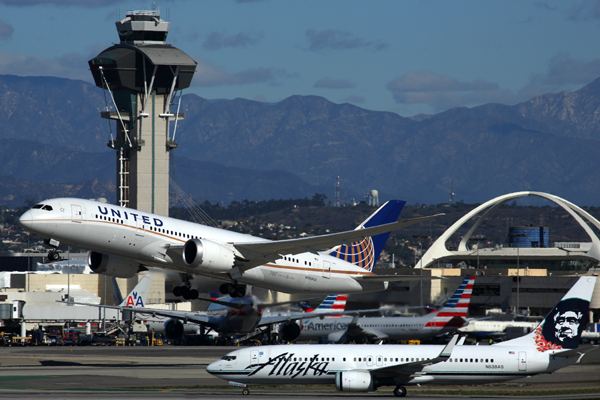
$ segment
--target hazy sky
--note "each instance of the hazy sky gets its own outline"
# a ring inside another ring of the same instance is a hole
[[[370,110],[392,111],[404,116],[438,112],[457,106],[473,106],[490,102],[514,104],[542,93],[577,90],[600,76],[600,1],[423,0],[419,1],[385,0],[165,0],[156,2],[162,18],[172,22],[168,42],[189,54],[199,63],[192,87],[186,90],[208,99],[239,97],[274,103],[292,95],[319,95],[337,103],[348,102]],[[150,1],[86,0],[0,0],[0,74],[59,76],[93,82],[86,62],[118,40],[114,22],[124,17],[127,10],[150,8]]]

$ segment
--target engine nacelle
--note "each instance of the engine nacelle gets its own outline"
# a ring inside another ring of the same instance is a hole
[[[164,324],[163,329],[163,333],[166,338],[170,340],[175,340],[179,339],[183,336],[184,332],[184,324],[180,320],[172,319],[168,319]]]
[[[94,252],[90,252],[88,259],[88,265],[91,270],[96,273],[121,278],[130,278],[136,275],[140,270],[140,264],[133,260],[121,257],[115,256]]]
[[[292,342],[296,340],[300,336],[301,328],[297,323],[292,321],[293,322],[287,323],[285,322],[279,325],[278,332],[279,336],[283,341],[288,342]]]
[[[183,258],[186,265],[195,269],[199,269],[214,272],[227,272],[234,266],[234,254],[232,250],[222,245],[212,241],[204,239],[190,239],[185,243],[183,251]]]
[[[369,371],[354,371],[344,371],[336,373],[336,390],[341,391],[367,392],[374,390],[374,384],[372,376]]]

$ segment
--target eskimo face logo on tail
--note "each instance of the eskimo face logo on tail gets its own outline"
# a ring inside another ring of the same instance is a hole
[[[341,245],[334,250],[328,255],[338,258],[356,265],[369,271],[373,270],[375,259],[375,250],[373,241],[371,237],[367,237],[360,241],[354,242],[349,245]]]
[[[560,302],[545,319],[542,327],[536,329],[535,339],[537,349],[542,352],[553,349],[572,349],[577,348],[583,328],[587,324],[587,320],[589,307],[589,302],[581,299],[571,298]]]

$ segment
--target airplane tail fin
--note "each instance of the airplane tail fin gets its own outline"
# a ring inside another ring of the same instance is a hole
[[[475,276],[467,276],[459,286],[451,297],[441,309],[433,313],[434,317],[426,324],[426,327],[437,327],[458,328],[463,326],[466,318],[474,284]]]
[[[597,278],[593,276],[582,276],[578,280],[559,302],[538,326],[535,330],[524,336],[496,344],[499,346],[506,345],[529,346],[534,348],[538,352],[544,352],[549,350],[574,349],[578,347],[581,335],[587,324],[589,316],[589,306]]]
[[[123,301],[122,293],[121,292],[117,282],[116,277],[112,277],[113,289],[113,303],[118,305],[122,305]]]
[[[119,306],[130,307],[145,307],[145,305],[150,288],[152,277],[151,275],[144,275],[139,281],[130,293],[120,302]]]
[[[341,294],[339,295],[328,295],[318,307],[313,311],[316,313],[322,313],[331,311],[335,310],[344,311],[346,306],[346,303],[348,295],[346,294]],[[333,315],[332,317],[338,317],[342,315]]]
[[[365,269],[371,271],[376,263],[391,232],[387,232],[371,237],[367,237],[362,240],[338,246],[330,250],[329,255],[339,258]],[[355,229],[360,229],[392,223],[397,221],[401,211],[406,202],[398,200],[390,200],[383,205]]]

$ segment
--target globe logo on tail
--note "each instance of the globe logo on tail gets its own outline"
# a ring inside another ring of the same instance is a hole
[[[371,237],[367,237],[360,241],[354,242],[348,245],[343,245],[336,247],[333,251],[328,254],[332,256],[354,264],[370,272],[372,271],[375,261],[375,250],[373,241]]]

